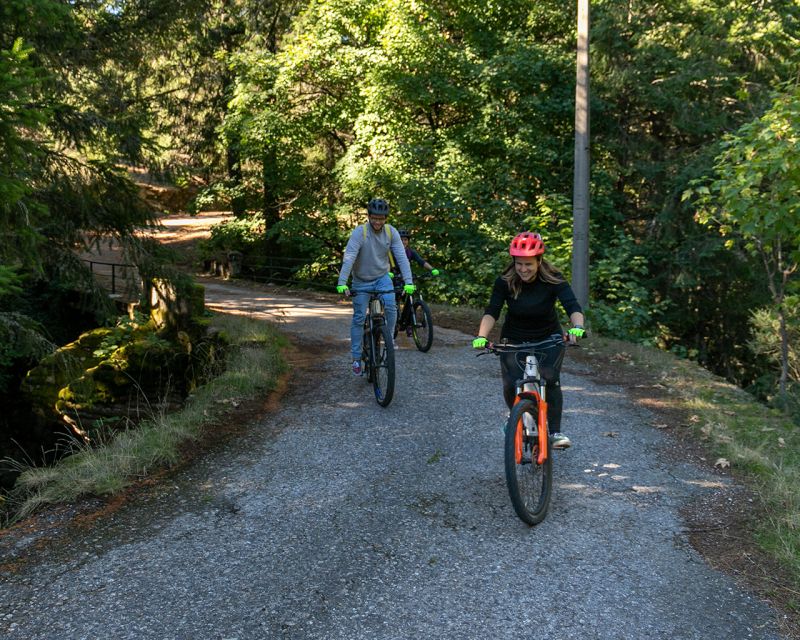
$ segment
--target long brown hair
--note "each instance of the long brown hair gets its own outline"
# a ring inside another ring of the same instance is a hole
[[[534,280],[538,278],[544,282],[551,284],[558,284],[565,281],[560,271],[543,258],[539,258],[539,265]],[[503,272],[501,277],[507,284],[515,300],[521,291],[522,281],[515,269],[515,262],[513,258],[511,263]]]

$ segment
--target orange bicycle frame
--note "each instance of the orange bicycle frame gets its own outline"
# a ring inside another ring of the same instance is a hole
[[[514,405],[527,396],[536,401],[538,409],[537,426],[538,448],[537,463],[541,465],[547,459],[548,453],[548,435],[546,426],[547,414],[547,403],[543,401],[538,391],[526,391],[516,396]],[[515,455],[516,463],[519,465],[522,459],[523,443],[522,435],[524,430],[524,426],[521,419],[517,423],[515,435]]]

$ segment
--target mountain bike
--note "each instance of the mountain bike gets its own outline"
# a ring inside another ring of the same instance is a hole
[[[555,334],[541,341],[519,344],[487,344],[485,352],[477,355],[527,352],[523,376],[516,384],[516,397],[505,428],[504,457],[506,481],[513,508],[520,519],[530,525],[536,525],[546,517],[552,494],[552,461],[547,419],[546,377],[540,370],[537,353],[541,354],[543,349],[561,344],[565,340],[561,334]]]
[[[418,288],[413,294],[404,293],[403,284],[395,284],[395,293],[400,295],[398,302],[398,318],[395,328],[394,334],[396,338],[400,330],[409,330],[416,346],[421,352],[427,352],[431,347],[433,339],[433,324],[431,311]],[[417,282],[427,276],[420,276],[416,278]]]
[[[383,295],[394,291],[368,291],[370,297],[367,306],[364,323],[362,343],[362,353],[361,357],[364,363],[364,373],[368,382],[372,383],[376,400],[380,406],[387,407],[393,398],[395,382],[395,358],[393,340],[385,320]]]

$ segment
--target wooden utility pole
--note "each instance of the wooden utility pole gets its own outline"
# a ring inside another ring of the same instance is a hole
[[[572,267],[572,286],[578,300],[585,310],[589,307],[589,244],[589,161],[590,131],[589,108],[589,52],[590,0],[577,0],[578,9],[577,26],[577,55],[575,115],[574,177],[573,200],[573,244]]]

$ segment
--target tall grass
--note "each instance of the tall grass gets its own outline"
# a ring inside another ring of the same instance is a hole
[[[279,377],[287,368],[281,352],[288,342],[270,324],[240,316],[216,314],[213,322],[230,344],[225,371],[204,385],[197,388],[180,411],[167,414],[157,409],[161,403],[147,401],[151,409],[151,416],[137,427],[118,433],[100,446],[91,447],[76,441],[71,444],[72,454],[50,467],[29,467],[23,470],[7,499],[7,515],[12,521],[29,515],[43,505],[70,502],[84,495],[112,495],[121,491],[137,480],[180,461],[182,447],[201,438],[205,428],[216,420],[234,403],[265,394],[274,389]]]

